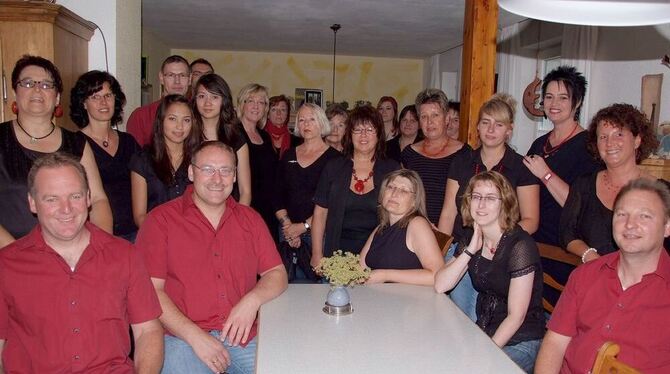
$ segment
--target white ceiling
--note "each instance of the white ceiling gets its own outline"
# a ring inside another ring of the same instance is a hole
[[[343,26],[337,33],[337,55],[425,58],[461,44],[463,31],[464,0],[273,0],[142,0],[142,20],[143,26],[164,40],[169,47],[181,49],[200,49],[250,51],[299,52],[306,53],[333,54],[333,32],[329,27],[336,22]],[[499,28],[524,19],[500,9]]]

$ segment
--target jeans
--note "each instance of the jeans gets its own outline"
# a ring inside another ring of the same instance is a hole
[[[450,291],[449,295],[452,300],[472,321],[476,321],[476,306],[478,293],[474,288],[469,272],[466,271],[464,275],[457,285]],[[450,246],[445,257],[445,262],[453,257],[457,246],[456,242]]]
[[[542,340],[538,338],[538,340],[525,341],[514,345],[502,347],[502,350],[518,365],[527,373],[533,373],[534,365]]]
[[[185,341],[173,336],[165,335],[165,356],[162,374],[211,374],[212,372],[196,355],[192,349]],[[227,340],[221,343],[228,350],[231,360],[231,365],[227,368],[226,373],[233,374],[253,374],[255,370],[255,359],[256,353],[257,339],[255,336],[245,347],[239,346],[234,347],[229,344]],[[208,332],[218,340],[221,331],[213,331]]]

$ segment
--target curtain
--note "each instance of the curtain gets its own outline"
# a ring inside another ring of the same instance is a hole
[[[598,39],[598,27],[594,26],[564,25],[563,30],[561,50],[561,60],[563,65],[569,65],[574,67],[585,76],[587,82],[591,82],[591,73],[592,63],[596,55],[596,47]],[[593,91],[587,86],[586,94],[582,106],[580,122],[583,126],[587,126],[590,119],[594,113],[590,107],[590,93]]]
[[[441,89],[441,83],[440,60],[440,54],[437,54],[425,59],[424,66],[425,66],[424,73],[424,88],[436,88]]]

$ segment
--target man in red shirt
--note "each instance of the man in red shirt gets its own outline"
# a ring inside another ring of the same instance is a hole
[[[251,208],[239,204],[230,196],[235,180],[235,153],[232,148],[218,141],[203,142],[194,152],[188,174],[193,183],[182,196],[152,210],[139,231],[136,244],[143,253],[163,310],[160,320],[169,334],[165,336],[165,358],[163,373],[206,373],[226,371],[231,374],[254,372],[256,343],[256,315],[261,305],[281,294],[287,288],[287,275],[272,238],[261,216]]]
[[[181,56],[177,55],[171,55],[163,61],[159,75],[159,80],[162,87],[162,95],[161,99],[146,105],[137,108],[133,111],[128,119],[126,126],[126,131],[133,136],[141,147],[150,144],[153,133],[153,125],[158,107],[161,101],[162,97],[172,94],[186,95],[190,85],[190,68],[187,60]]]
[[[661,182],[644,179],[639,179],[631,182],[622,189],[614,202],[613,235],[620,250],[582,265],[572,273],[552,316],[536,362],[535,373],[588,373],[593,366],[599,348],[607,341],[612,341],[620,345],[619,360],[645,373],[670,373],[670,356],[667,352],[670,345],[670,324],[666,323],[670,312],[670,257],[663,247],[664,237],[670,236],[670,192]]]
[[[163,356],[163,330],[158,320],[161,310],[141,255],[127,242],[112,236],[86,221],[90,204],[90,194],[84,169],[76,160],[67,155],[57,152],[36,160],[28,175],[29,204],[39,223],[28,235],[0,250],[0,350],[2,357],[0,372],[25,373],[85,372],[90,373],[155,373],[160,370]],[[133,332],[135,344],[135,365],[128,357],[130,352],[129,323]]]

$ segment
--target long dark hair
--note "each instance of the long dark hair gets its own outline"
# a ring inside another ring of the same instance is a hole
[[[234,107],[231,91],[226,81],[219,75],[214,73],[210,73],[200,77],[194,91],[191,105],[194,121],[198,125],[199,129],[198,136],[200,141],[205,141],[203,119],[197,108],[197,90],[201,86],[210,93],[221,96],[222,100],[217,128],[217,132],[218,140],[233,147],[240,142],[241,137],[240,126]]]
[[[172,165],[166,144],[163,123],[168,110],[171,105],[179,103],[185,104],[190,110],[189,101],[184,95],[172,94],[164,97],[159,105],[153,125],[153,135],[152,140],[149,146],[149,150],[153,169],[158,177],[164,184],[168,185],[173,182],[175,170]],[[183,153],[182,162],[179,168],[189,165],[193,149],[200,143],[200,130],[196,122],[192,121],[191,131],[183,143]]]
[[[122,90],[118,80],[109,73],[97,70],[93,70],[81,75],[75,84],[71,91],[70,110],[70,116],[73,122],[80,128],[86,127],[89,123],[89,118],[88,113],[84,106],[85,100],[97,92],[101,90],[105,82],[109,84],[111,90],[114,95],[114,112],[110,122],[112,126],[119,124],[122,120],[123,116],[123,108],[126,102],[126,97]]]

